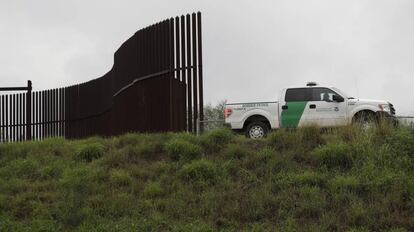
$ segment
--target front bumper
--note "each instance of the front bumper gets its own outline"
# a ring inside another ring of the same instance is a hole
[[[398,126],[399,125],[399,121],[397,117],[394,114],[393,116],[393,112],[395,113],[395,109],[394,111],[391,111],[391,113],[383,111],[378,111],[376,114],[377,120],[380,121],[384,121],[390,123],[394,126]]]

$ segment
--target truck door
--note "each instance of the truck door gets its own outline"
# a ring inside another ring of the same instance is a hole
[[[324,127],[338,126],[342,125],[346,125],[346,100],[336,92],[328,88],[320,87],[310,88],[310,99],[307,110],[305,108],[307,122],[311,124],[315,124]]]
[[[280,103],[280,124],[282,128],[295,128],[306,123],[306,118],[304,117],[304,113],[309,101],[310,97],[310,93],[309,88],[291,88],[286,90],[284,95]]]

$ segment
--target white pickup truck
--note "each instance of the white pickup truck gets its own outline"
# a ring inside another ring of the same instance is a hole
[[[233,130],[241,131],[245,133],[247,137],[254,138],[261,138],[266,136],[270,129],[287,128],[294,128],[306,125],[316,125],[322,127],[331,127],[342,126],[357,122],[365,127],[370,125],[370,123],[382,117],[386,117],[392,119],[396,124],[395,115],[395,110],[392,104],[386,101],[380,100],[357,99],[349,96],[337,88],[333,87],[320,86],[313,82],[309,82],[306,86],[282,89],[281,96],[279,102],[264,102],[238,103],[226,104],[224,113],[225,115],[225,123],[230,125]]]

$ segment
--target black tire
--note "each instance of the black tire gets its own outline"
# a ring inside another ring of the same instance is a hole
[[[248,125],[245,129],[245,136],[252,139],[256,139],[265,138],[267,135],[269,131],[269,128],[267,124],[263,122],[259,121],[254,121],[248,124]]]
[[[353,119],[353,123],[357,125],[363,129],[366,130],[370,128],[374,125],[374,126],[378,124],[378,119],[375,114],[376,113],[371,112],[363,111],[356,114]]]

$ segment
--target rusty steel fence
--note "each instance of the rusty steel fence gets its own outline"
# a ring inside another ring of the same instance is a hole
[[[46,138],[60,136],[72,139],[94,136],[113,136],[131,132],[171,132],[186,131],[195,133],[203,127],[197,127],[197,121],[203,121],[203,91],[202,36],[201,13],[199,12],[169,19],[137,31],[133,36],[123,43],[114,56],[114,64],[111,70],[102,77],[84,83],[62,88],[31,92],[31,87],[13,88],[0,88],[0,91],[28,91],[24,93],[16,93],[0,96],[0,142],[10,142],[30,140],[41,140]]]

